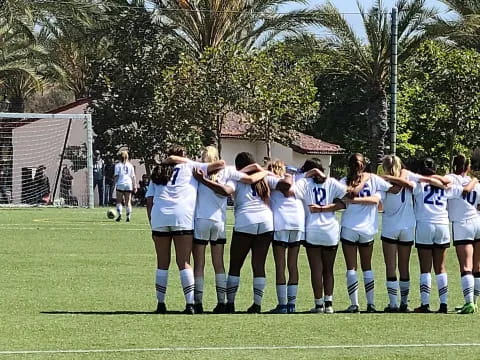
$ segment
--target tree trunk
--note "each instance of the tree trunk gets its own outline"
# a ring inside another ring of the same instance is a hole
[[[381,162],[384,156],[385,150],[385,140],[388,129],[387,95],[382,85],[378,87],[373,89],[370,101],[367,118],[370,137],[369,150],[368,157],[370,161],[371,172],[376,173],[378,166]]]
[[[221,134],[223,122],[226,115],[222,114],[223,115],[217,115],[216,118],[216,134],[215,132],[216,139],[216,143],[219,156],[219,160],[220,159],[223,157],[221,156],[222,150],[222,141]]]
[[[266,142],[266,149],[267,155],[266,155],[270,160],[272,159],[271,154],[271,143],[268,139]]]

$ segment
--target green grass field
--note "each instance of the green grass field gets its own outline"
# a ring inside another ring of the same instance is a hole
[[[116,223],[106,218],[106,209],[0,209],[0,272],[1,276],[0,327],[0,359],[256,359],[311,358],[378,359],[480,358],[479,315],[435,314],[335,314],[249,315],[245,314],[188,316],[176,314],[158,315],[150,313],[156,306],[154,287],[155,256],[144,209],[135,209],[133,223]],[[299,259],[301,275],[297,307],[298,312],[306,311],[314,304],[305,252],[303,248]],[[380,310],[387,304],[381,243],[377,241],[375,246],[376,304]],[[334,308],[340,311],[348,306],[343,257],[340,250],[337,258]],[[450,248],[448,263],[450,297],[450,308],[463,303],[459,281],[458,267],[454,251]],[[177,269],[172,265],[167,296],[168,310],[183,310],[184,302]],[[252,303],[251,272],[248,266],[243,270],[236,310],[244,310]],[[268,260],[267,285],[263,309],[268,310],[276,306],[273,261],[271,254]],[[213,270],[207,265],[204,307],[210,311],[216,303]],[[411,307],[418,305],[418,265],[415,253],[411,265],[412,284]],[[439,305],[434,281],[432,308]],[[53,352],[59,350],[99,350],[99,352]],[[366,305],[362,284],[360,297],[362,308]],[[422,346],[426,344],[439,344],[443,346]],[[132,351],[118,352],[119,348]]]

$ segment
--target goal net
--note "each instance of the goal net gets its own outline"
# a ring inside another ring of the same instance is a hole
[[[94,202],[93,191],[93,162],[91,114],[60,114],[0,113],[0,206],[33,206],[37,205],[93,207]]]

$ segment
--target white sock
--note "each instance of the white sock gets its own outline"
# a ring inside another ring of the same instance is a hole
[[[122,215],[122,206],[121,201],[120,203],[116,205],[118,215]]]
[[[440,303],[447,304],[448,302],[448,278],[447,273],[443,273],[436,275],[436,279],[437,285],[440,301]]]
[[[324,299],[322,298],[318,299],[314,299],[315,305],[317,307],[323,306],[324,304]]]
[[[193,270],[188,268],[180,271],[180,275],[181,283],[183,288],[185,299],[186,304],[194,304],[194,279]]]
[[[278,304],[281,305],[286,305],[287,303],[287,285],[283,284],[284,285],[276,285],[276,289]]]
[[[260,305],[262,304],[262,300],[266,283],[266,278],[264,277],[254,277],[253,280],[253,294],[254,292],[253,300],[255,304]]]
[[[297,294],[298,290],[298,285],[289,285],[291,284],[287,285],[287,292],[288,304],[292,304],[295,305],[296,303]]]
[[[464,298],[465,303],[473,303],[474,295],[474,279],[473,275],[470,273],[461,277],[461,281]]]
[[[224,304],[226,299],[227,282],[227,278],[225,273],[220,273],[222,274],[216,274],[215,277],[216,288],[217,298],[217,302],[220,304]]]
[[[194,282],[194,298],[195,304],[201,304],[203,299],[204,279],[203,275],[198,277],[195,277]]]
[[[421,301],[422,305],[429,305],[430,303],[431,282],[431,273],[421,273],[420,276],[420,287]]]
[[[164,303],[165,301],[165,297],[167,288],[168,280],[168,270],[164,270],[158,269],[156,271],[156,281],[155,281],[157,301],[160,303]]]
[[[233,303],[235,302],[235,298],[238,290],[240,281],[240,277],[236,276],[228,275],[227,280],[227,287],[226,291],[227,295],[227,303]]]
[[[368,270],[368,271],[363,272],[364,286],[367,300],[367,304],[374,304],[374,275],[372,270]]]
[[[358,285],[357,272],[354,270],[347,270],[347,287],[350,300],[352,305],[357,305],[358,307]]]
[[[399,284],[397,280],[387,280],[386,283],[387,290],[389,298],[389,305],[391,308],[398,307],[398,290]]]
[[[408,300],[410,288],[410,281],[404,281],[400,280],[399,283],[401,298],[401,304],[408,304]]]
[[[131,206],[127,206],[126,209],[126,213],[127,217],[130,217],[132,212],[132,208]]]
[[[325,295],[324,298],[324,302],[331,302],[332,304],[333,300],[333,295]]]
[[[479,296],[480,298],[480,276],[474,276],[474,302],[476,305],[478,298]]]

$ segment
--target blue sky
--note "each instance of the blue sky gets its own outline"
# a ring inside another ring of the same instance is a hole
[[[339,8],[342,12],[349,13],[358,13],[358,10],[356,0],[330,0],[333,4]],[[358,33],[362,36],[363,33],[361,25],[361,19],[359,15],[353,14],[344,15],[346,18]],[[427,0],[426,2],[427,6],[435,7],[443,11],[447,8],[437,0]],[[316,7],[326,2],[326,0],[310,0],[309,7]],[[375,0],[360,0],[360,3],[367,9]],[[384,3],[387,8],[392,8],[396,1],[394,0],[384,0]],[[298,8],[298,5],[287,5],[281,10],[289,10],[293,9]],[[315,29],[315,32],[319,34],[325,34],[321,29]]]

